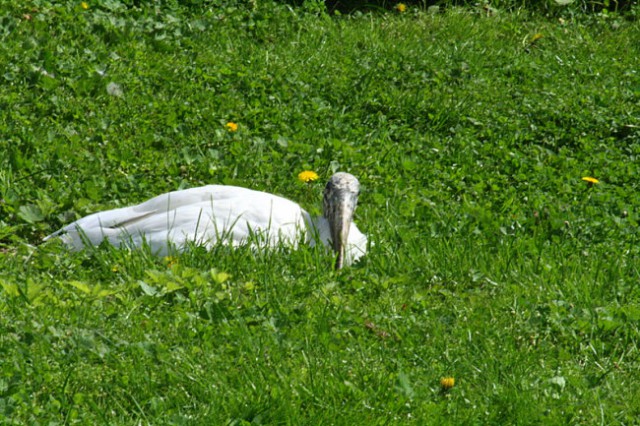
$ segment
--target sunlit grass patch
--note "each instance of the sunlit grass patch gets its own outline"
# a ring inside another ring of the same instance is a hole
[[[640,150],[638,27],[630,17],[565,15],[561,20],[499,10],[443,8],[429,14],[414,6],[380,13],[331,17],[280,4],[210,6],[165,5],[160,13],[151,5],[132,6],[116,2],[39,3],[0,13],[1,76],[0,217],[0,417],[10,423],[165,424],[317,424],[326,423],[631,424],[637,421],[639,319],[637,154]],[[342,272],[333,271],[334,254],[321,248],[197,246],[163,259],[146,248],[131,250],[104,245],[76,253],[41,237],[86,214],[140,202],[159,193],[214,183],[245,186],[285,196],[319,213],[324,178],[339,170],[355,174],[363,185],[355,220],[372,242],[366,258]]]

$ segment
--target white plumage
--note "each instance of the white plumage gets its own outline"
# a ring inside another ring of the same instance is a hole
[[[138,205],[95,213],[70,224],[45,238],[45,240],[58,236],[72,249],[79,250],[88,245],[98,245],[105,240],[117,247],[139,247],[146,243],[156,255],[166,255],[174,249],[181,250],[191,243],[209,248],[220,242],[236,246],[245,244],[274,246],[281,243],[296,246],[298,242],[305,241],[313,246],[318,239],[326,246],[334,248],[338,254],[337,268],[343,267],[340,254],[343,249],[344,265],[349,265],[366,253],[367,239],[351,221],[359,190],[359,184],[356,178],[346,173],[336,173],[328,183],[324,195],[324,216],[314,218],[297,204],[280,196],[240,187],[217,185],[212,185],[171,192],[160,195]],[[344,224],[347,235],[340,235],[338,222]]]

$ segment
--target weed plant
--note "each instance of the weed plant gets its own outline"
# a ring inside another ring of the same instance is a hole
[[[458,8],[434,14],[410,8],[403,13],[330,17],[311,7],[266,3],[158,7],[117,2],[29,2],[16,7],[3,0],[0,15],[0,405],[0,424],[635,424],[640,416],[640,288],[638,227],[640,131],[640,26],[614,15],[547,19],[523,13],[484,14]],[[103,246],[74,254],[55,241],[42,244],[42,237],[85,214],[138,202],[163,192],[213,183],[240,185],[283,195],[318,213],[322,183],[301,184],[295,176],[307,168],[326,178],[337,169],[357,174],[363,187],[355,220],[374,242],[363,262],[336,274],[330,254],[318,249],[257,251],[216,247],[210,252],[197,248],[168,259],[154,257],[148,250],[126,251]],[[453,388],[442,390],[440,377],[454,377]]]

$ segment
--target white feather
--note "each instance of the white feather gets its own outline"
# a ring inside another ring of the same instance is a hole
[[[282,243],[296,247],[299,241],[305,241],[313,247],[318,239],[326,246],[330,247],[331,235],[327,219],[323,217],[313,218],[297,204],[282,197],[267,193],[234,186],[210,185],[160,195],[138,205],[100,212],[82,218],[47,236],[45,240],[58,236],[74,250],[79,250],[88,245],[98,245],[105,240],[117,247],[139,247],[146,243],[155,254],[162,256],[169,254],[173,249],[182,250],[191,243],[209,248],[219,242],[228,243],[234,246],[263,243],[269,247]],[[352,222],[349,234],[346,252],[346,263],[351,264],[366,253],[367,239]]]

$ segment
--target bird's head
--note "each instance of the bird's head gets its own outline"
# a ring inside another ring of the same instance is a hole
[[[324,190],[323,209],[324,216],[328,221],[330,230],[333,249],[337,252],[337,258],[335,268],[340,269],[344,266],[345,250],[353,217],[357,204],[360,187],[359,181],[352,175],[344,172],[340,172],[333,175],[328,182]]]

